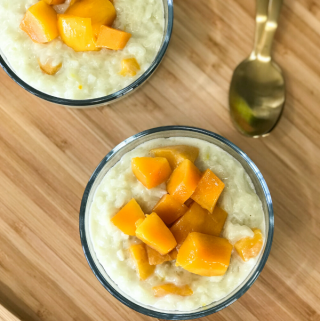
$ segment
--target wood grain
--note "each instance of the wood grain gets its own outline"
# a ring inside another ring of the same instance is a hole
[[[0,309],[0,318],[10,321],[9,310],[22,320],[122,320],[139,321],[152,319],[137,313],[122,305],[104,290],[94,276],[86,262],[80,244],[78,229],[78,213],[83,190],[92,172],[103,157],[117,144],[129,136],[151,127],[176,124],[197,126],[219,133],[232,141],[248,154],[261,170],[270,188],[275,207],[275,237],[270,257],[259,279],[243,297],[226,309],[202,320],[320,320],[320,186],[320,106],[320,2],[315,0],[286,0],[284,6],[274,48],[274,57],[285,73],[287,84],[287,101],[283,118],[273,134],[266,138],[255,140],[246,138],[237,133],[230,122],[228,110],[228,89],[232,73],[237,64],[249,54],[253,41],[255,4],[253,0],[175,0],[175,25],[171,43],[165,59],[153,78],[137,92],[118,103],[97,109],[73,110],[46,103],[27,93],[15,84],[4,72],[0,71],[1,86],[0,99],[0,302],[7,311]]]

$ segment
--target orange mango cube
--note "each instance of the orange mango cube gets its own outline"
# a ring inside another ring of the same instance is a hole
[[[225,185],[209,168],[203,174],[200,180],[196,189],[191,197],[197,203],[207,210],[212,213],[215,206],[219,197],[223,190]]]
[[[96,43],[97,47],[105,48],[113,50],[121,50],[124,48],[131,37],[131,34],[123,31],[119,30],[106,26],[101,26],[100,29]]]
[[[199,153],[199,149],[196,147],[184,145],[175,145],[177,146],[173,146],[161,147],[150,150],[150,152],[153,156],[158,157],[163,157],[167,158],[172,169],[175,169],[180,163],[186,159],[188,159],[192,162],[194,163],[197,158]]]
[[[166,283],[168,284],[163,284],[158,286],[154,286],[152,289],[155,297],[162,297],[171,294],[182,296],[189,296],[193,294],[193,292],[191,288],[187,285],[181,286],[175,286],[177,285],[170,283]]]
[[[187,159],[180,163],[180,164],[173,172],[171,176],[167,185],[167,189],[168,193],[174,197],[178,201],[182,204],[189,199],[194,192],[201,178],[201,174],[197,167],[189,160]]]
[[[56,5],[64,3],[66,0],[42,0],[45,2],[49,5]]]
[[[152,275],[155,269],[155,266],[149,264],[147,253],[145,246],[145,244],[136,244],[131,246],[129,250],[132,258],[134,260],[135,264],[140,280],[144,280],[148,278],[148,277]]]
[[[58,15],[58,27],[60,35],[62,40],[65,44],[73,49],[77,52],[86,51],[96,51],[101,49],[96,47],[93,36],[93,31],[91,22],[91,18],[83,18],[65,14],[60,14],[62,15]]]
[[[119,228],[122,232],[128,235],[134,236],[136,232],[136,222],[140,220],[144,220],[145,217],[143,212],[141,208],[135,199],[131,199],[111,220],[113,224]]]
[[[150,247],[146,245],[147,252],[148,256],[149,264],[152,265],[156,265],[161,264],[165,262],[175,260],[177,255],[176,251],[175,249],[168,253],[169,254],[162,255],[157,251]]]
[[[141,240],[152,248],[157,251],[162,255],[164,255],[168,253],[176,247],[177,243],[174,237],[169,229],[161,219],[155,212],[151,214],[146,216],[145,220],[137,227],[136,232],[136,236]]]
[[[230,261],[233,246],[226,239],[210,235],[195,232],[191,232],[179,250],[176,262],[176,266],[180,266],[190,272],[202,276],[220,276],[224,275],[228,268]]]
[[[188,209],[187,205],[181,204],[173,197],[169,194],[165,194],[159,201],[155,206],[153,209],[153,212],[157,213],[159,217],[163,220],[166,225],[168,226],[178,219],[179,218],[184,214],[185,214]]]
[[[198,204],[194,202],[186,213],[171,226],[170,230],[174,236],[177,242],[177,248],[179,248],[191,232],[198,232],[207,234],[212,235],[219,236],[224,225],[225,221],[227,217],[227,213],[223,210],[217,207],[213,213],[209,213],[208,211],[204,209]]]
[[[53,64],[52,61],[48,61],[45,63],[41,63],[40,59],[38,59],[38,63],[41,70],[45,73],[49,75],[54,75],[61,69],[62,65],[62,63],[57,64]]]
[[[159,185],[167,181],[171,174],[171,170],[170,166],[168,162],[165,158],[158,157],[154,158],[148,157],[136,157],[131,160],[132,170],[134,174],[141,183],[146,187],[150,189]]]
[[[139,64],[135,58],[126,58],[128,59],[123,59],[121,62],[122,68],[119,74],[125,77],[129,75],[129,76],[134,77],[140,69],[140,65]]]
[[[69,7],[65,13],[66,14],[84,18],[90,18],[91,20],[93,31],[95,36],[98,37],[100,30],[101,25],[111,26],[114,21],[116,17],[116,11],[112,3],[108,0],[82,0],[75,3]]]
[[[260,229],[254,228],[251,230],[255,233],[253,237],[245,237],[236,242],[234,246],[236,250],[242,259],[243,261],[247,261],[251,259],[251,258],[255,258],[260,252],[263,245],[263,237]]]
[[[55,10],[44,1],[39,1],[34,5],[29,8],[20,24],[20,28],[27,33],[30,38],[35,42],[40,43],[47,43],[51,41],[59,36],[57,25],[57,15]]]

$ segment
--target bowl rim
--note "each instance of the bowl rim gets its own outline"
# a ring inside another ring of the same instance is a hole
[[[261,173],[257,167],[247,155],[239,148],[227,139],[213,132],[201,128],[186,126],[163,126],[142,131],[126,139],[115,147],[104,157],[91,176],[85,189],[81,203],[79,218],[79,224],[80,238],[85,257],[93,273],[106,290],[122,303],[134,310],[145,315],[157,318],[169,320],[188,320],[203,317],[212,314],[221,310],[228,306],[237,300],[249,289],[259,276],[267,261],[271,248],[274,230],[274,216],[272,200],[268,187]],[[227,145],[239,154],[249,165],[257,177],[263,190],[267,205],[269,217],[269,228],[265,250],[254,272],[245,284],[233,295],[225,301],[211,308],[205,310],[188,313],[166,313],[155,311],[151,309],[143,307],[129,300],[120,294],[117,290],[112,287],[102,275],[94,262],[90,252],[85,232],[85,216],[87,201],[94,182],[100,172],[109,160],[114,155],[126,145],[134,141],[139,138],[155,133],[167,131],[182,131],[187,131],[194,132],[206,135],[216,139]]]
[[[167,28],[163,38],[163,41],[159,50],[153,61],[149,67],[141,76],[128,86],[114,93],[101,97],[81,100],[62,98],[56,97],[38,90],[21,79],[13,70],[6,61],[4,53],[0,53],[0,65],[10,78],[28,92],[44,100],[60,105],[71,107],[94,107],[105,104],[108,104],[128,94],[144,83],[155,71],[163,59],[168,47],[172,34],[174,17],[173,6],[173,0],[164,0],[167,4],[168,9],[167,24]]]

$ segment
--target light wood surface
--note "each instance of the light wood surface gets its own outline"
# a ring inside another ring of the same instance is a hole
[[[271,136],[257,140],[245,138],[236,132],[229,119],[227,94],[232,72],[238,63],[249,54],[253,41],[255,0],[175,0],[175,24],[171,44],[161,67],[145,86],[129,97],[111,106],[88,110],[72,110],[46,103],[22,90],[1,69],[0,117],[0,303],[22,320],[86,320],[122,320],[139,321],[152,319],[132,311],[121,304],[104,290],[94,276],[85,260],[80,243],[78,228],[78,213],[83,190],[92,172],[103,157],[117,144],[129,136],[148,128],[164,125],[190,125],[204,128],[223,135],[244,150],[260,169],[268,184],[274,201],[275,217],[275,235],[270,257],[260,277],[244,296],[228,308],[203,320],[320,320],[320,125],[320,2],[309,0],[286,0],[284,6],[274,48],[274,57],[285,73],[287,84],[287,102],[282,120]],[[10,320],[5,313],[1,309],[0,318]]]

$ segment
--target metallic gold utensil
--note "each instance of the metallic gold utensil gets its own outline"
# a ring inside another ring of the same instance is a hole
[[[272,41],[278,25],[277,21],[279,16],[283,0],[257,0],[256,15],[256,26],[254,47],[253,51],[249,57],[237,66],[232,77],[229,94],[229,101],[231,117],[236,128],[245,135],[253,137],[265,136],[271,132],[277,124],[281,116],[285,101],[285,84],[283,75],[279,66],[272,60],[271,53]]]

